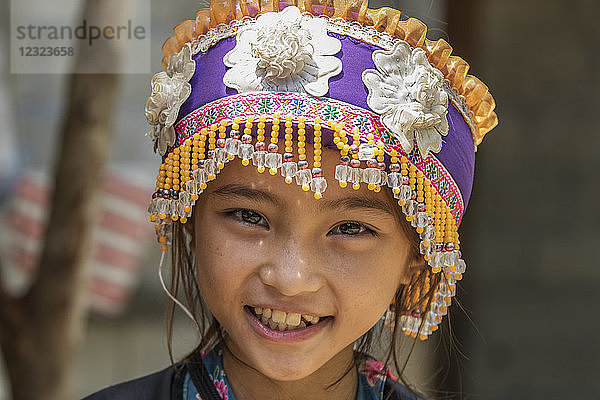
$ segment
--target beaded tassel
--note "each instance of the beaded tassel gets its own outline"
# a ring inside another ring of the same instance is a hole
[[[224,140],[224,147],[227,154],[228,161],[231,161],[240,154],[241,141],[240,138],[240,120],[238,116],[233,120],[228,139]],[[220,133],[223,129],[222,135],[225,136],[225,129],[227,125],[227,120],[221,120]],[[221,132],[220,135],[221,138]]]
[[[293,134],[292,121],[292,115],[286,116],[285,131],[285,146],[283,159],[283,163],[281,167],[281,173],[284,178],[286,183],[290,184],[295,176],[298,170],[298,164],[294,162],[292,134]],[[300,121],[298,124],[298,133],[300,136]],[[304,126],[304,119],[302,116],[302,126]],[[302,128],[302,135],[304,135],[304,128]]]
[[[345,188],[350,178],[350,158],[348,157],[349,147],[347,144],[345,144],[341,137],[341,132],[337,130],[333,123],[333,121],[329,121],[330,128],[334,133],[334,137],[333,141],[339,150],[340,154],[340,163],[336,166],[335,175],[336,180],[338,180],[340,187]]]
[[[173,189],[171,193],[171,200],[179,200],[180,176],[180,170],[179,165],[180,151],[179,147],[172,150],[172,181]],[[179,217],[178,212],[177,202],[172,201],[171,214],[171,218],[173,221],[177,221]]]
[[[352,137],[353,141],[352,145],[347,145],[347,140],[344,135],[345,143],[343,148],[348,150],[352,157],[350,161],[350,169],[348,181],[352,183],[353,190],[358,190],[360,187],[360,183],[362,180],[362,172],[360,168],[359,152],[360,148],[360,138],[359,133],[357,128],[355,127],[352,132]]]
[[[205,168],[207,171],[207,177],[210,182],[215,179],[218,169],[217,161],[215,158],[216,134],[217,126],[214,124],[210,126],[208,134],[208,147],[207,158],[205,162]]]
[[[274,116],[272,124],[270,144],[269,144],[267,149],[268,151],[265,157],[265,167],[269,168],[269,172],[271,175],[275,175],[282,164],[282,155],[278,151],[278,142],[279,132],[280,114],[276,113]],[[291,128],[291,120],[289,123]]]
[[[258,173],[263,173],[265,170],[265,166],[266,146],[264,141],[265,127],[266,117],[262,116],[259,118],[259,122],[257,126],[257,140],[255,144],[255,150],[253,154],[253,165],[256,165]]]
[[[242,160],[242,165],[247,166],[253,157],[254,152],[254,148],[252,144],[252,138],[251,133],[254,120],[254,117],[250,116],[247,120],[245,124],[244,133],[241,138],[241,142],[239,150],[239,155]]]
[[[295,176],[297,184],[301,186],[303,191],[307,191],[310,190],[310,184],[312,180],[312,174],[307,161],[306,160],[306,155],[305,142],[306,138],[305,133],[305,122],[303,118],[299,119],[298,130],[298,159],[299,157],[298,166],[298,170]]]
[[[326,180],[323,176],[321,165],[321,120],[317,117],[314,122],[314,135],[313,148],[314,146],[313,167],[312,172],[313,178],[311,181],[311,189],[314,193],[314,198],[319,200],[322,196],[322,193],[326,190],[327,186]]]

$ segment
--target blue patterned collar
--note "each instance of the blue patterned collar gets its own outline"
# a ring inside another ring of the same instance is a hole
[[[383,373],[383,365],[372,358],[366,358],[360,365],[358,369],[359,377],[356,400],[383,400],[385,380],[391,375]],[[209,375],[222,400],[236,400],[223,368],[222,353],[221,347],[217,346],[203,356],[203,361]],[[183,389],[183,400],[202,400],[196,388],[193,383],[189,373],[187,373],[184,380]]]

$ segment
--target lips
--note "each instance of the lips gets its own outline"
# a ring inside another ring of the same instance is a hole
[[[287,312],[276,309],[256,307],[248,307],[249,311],[257,317],[264,325],[269,327],[274,330],[287,331],[309,327],[318,323],[323,318],[309,314],[303,314],[292,312]]]

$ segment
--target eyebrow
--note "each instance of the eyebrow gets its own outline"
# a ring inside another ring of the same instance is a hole
[[[382,200],[359,196],[351,196],[333,200],[321,199],[317,201],[319,211],[324,212],[335,210],[351,210],[368,209],[383,212],[395,217],[394,213],[390,208],[390,204]],[[266,201],[279,208],[283,208],[284,204],[278,197],[268,192],[250,187],[250,186],[242,184],[227,184],[213,191],[210,195],[226,197],[234,197],[252,200],[257,202]]]
[[[323,212],[329,209],[340,210],[352,210],[367,209],[384,212],[392,216],[395,216],[394,212],[390,209],[390,204],[382,200],[358,196],[354,196],[333,200],[329,200],[323,199],[319,200],[319,207]]]
[[[259,202],[264,201],[268,202],[279,208],[283,207],[283,203],[275,196],[265,191],[255,189],[249,186],[241,184],[227,184],[217,189],[209,194],[224,197],[233,197],[247,199]]]

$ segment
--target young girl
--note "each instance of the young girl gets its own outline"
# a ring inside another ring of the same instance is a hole
[[[101,391],[88,399],[415,399],[419,397],[393,377],[387,367],[393,365],[399,370],[397,339],[400,332],[424,340],[438,328],[464,271],[457,230],[471,191],[475,148],[497,123],[493,99],[484,84],[467,74],[468,64],[454,55],[446,41],[427,41],[425,25],[414,19],[400,21],[400,12],[392,9],[369,10],[366,2],[323,2],[312,0],[296,4],[252,1],[213,1],[208,9],[200,10],[195,21],[182,22],[163,46],[165,71],[154,76],[146,110],[156,151],[163,157],[149,211],[164,254],[171,247],[173,267],[168,295],[196,322],[202,341],[183,361],[163,371]],[[374,342],[389,337],[383,364],[369,357]]]

